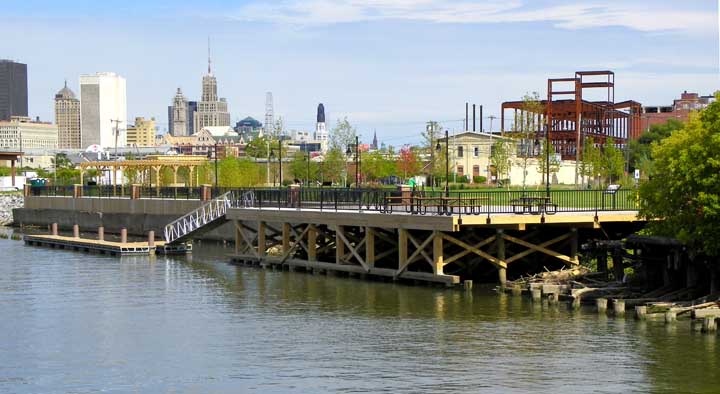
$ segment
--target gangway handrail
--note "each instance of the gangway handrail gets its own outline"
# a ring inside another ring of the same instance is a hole
[[[224,216],[229,208],[233,207],[236,204],[235,191],[229,191],[215,198],[196,209],[168,224],[164,229],[164,237],[167,245],[179,239]]]

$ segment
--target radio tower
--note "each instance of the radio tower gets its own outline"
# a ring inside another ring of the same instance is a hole
[[[272,92],[266,92],[266,111],[265,116],[264,131],[266,135],[270,136],[274,135],[274,118],[273,99]]]

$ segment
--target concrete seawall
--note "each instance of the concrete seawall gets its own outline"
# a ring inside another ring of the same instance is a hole
[[[45,197],[31,196],[25,198],[24,207],[13,209],[14,224],[20,226],[33,226],[46,227],[52,223],[57,223],[60,229],[71,229],[74,224],[78,224],[82,231],[90,232],[103,225],[106,232],[119,233],[121,228],[127,228],[129,234],[143,236],[149,231],[155,231],[158,236],[162,236],[164,226],[201,205],[201,201],[197,200],[139,199],[134,200],[126,198],[100,198],[86,197],[82,198],[60,197]],[[199,237],[200,239],[233,240],[233,233],[230,222]]]

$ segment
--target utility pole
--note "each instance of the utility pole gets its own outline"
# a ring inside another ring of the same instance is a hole
[[[119,130],[119,123],[123,122],[123,120],[110,119],[112,120],[109,120],[113,123],[115,123],[115,156],[117,161],[117,150],[118,146]]]
[[[491,115],[486,118],[490,119],[490,128],[489,132],[492,133],[492,128],[493,120],[496,119],[497,119],[497,117],[493,115]]]

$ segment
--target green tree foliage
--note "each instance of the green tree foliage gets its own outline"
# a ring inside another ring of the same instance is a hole
[[[337,148],[330,148],[323,159],[325,159],[321,166],[321,180],[326,181],[330,181],[334,183],[339,183],[346,177],[347,165],[344,152]]]
[[[495,167],[496,174],[498,181],[508,178],[512,166],[511,155],[512,144],[509,140],[502,138],[497,138],[493,143],[491,150],[491,154],[490,159],[491,165]]]
[[[309,160],[306,152],[298,151],[295,154],[289,164],[289,170],[290,174],[293,178],[305,181],[307,178],[311,184],[318,180],[319,172],[319,164],[311,159]],[[307,177],[309,172],[309,178]]]
[[[639,138],[634,140],[629,141],[628,145],[629,151],[629,165],[631,169],[640,169],[641,173],[645,174],[650,170],[649,166],[651,162],[651,148],[653,143],[656,143],[668,137],[674,132],[683,128],[683,123],[675,119],[669,119],[666,123],[650,126],[648,130],[641,134]]]
[[[715,257],[720,255],[720,175],[720,102],[714,102],[699,114],[691,114],[689,121],[680,131],[673,133],[652,147],[654,167],[649,180],[640,185],[640,214],[650,220],[649,227],[654,234],[675,237],[685,243],[692,251]]]
[[[624,173],[625,165],[625,161],[623,151],[617,147],[613,138],[608,138],[602,150],[600,167],[602,175],[607,182],[608,183],[614,183],[618,181]]]
[[[361,170],[363,175],[363,179],[370,181],[375,181],[395,174],[396,168],[395,162],[386,155],[378,151],[362,154],[362,163]]]
[[[357,132],[356,128],[352,126],[346,118],[342,120],[338,119],[336,126],[330,130],[329,137],[329,144],[330,148],[336,149],[344,153],[348,146],[355,143],[355,137],[357,136]]]
[[[548,163],[549,165],[549,171],[550,177],[558,172],[560,168],[561,163],[557,156],[554,148],[551,144],[547,144],[543,142],[542,147],[542,152],[540,156],[538,156],[538,163],[539,171],[542,175],[543,183],[547,182],[546,181],[546,175],[548,171]]]
[[[247,187],[259,185],[263,182],[265,172],[253,161],[246,159],[238,159],[233,157],[229,157],[219,161],[218,166],[218,183],[220,187]]]
[[[264,136],[255,138],[248,142],[245,148],[245,153],[248,157],[257,158],[267,158],[269,153],[268,148],[270,145],[270,139],[266,136]]]

